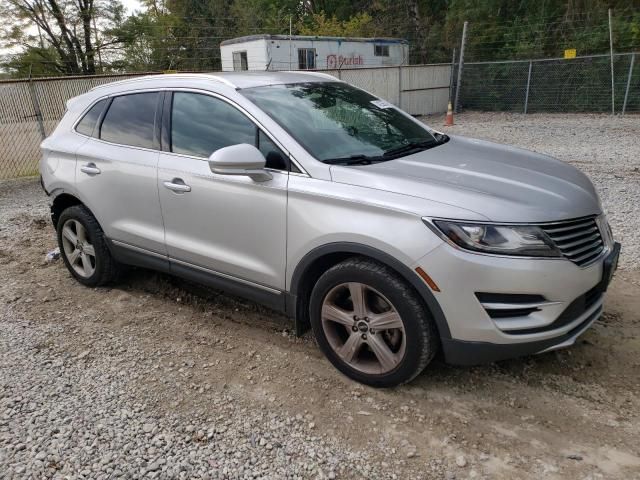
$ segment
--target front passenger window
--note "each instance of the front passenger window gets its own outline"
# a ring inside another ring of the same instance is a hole
[[[234,107],[219,99],[211,96],[196,93],[175,92],[173,96],[171,123],[171,152],[207,158],[215,151],[224,147],[244,143],[255,145],[256,141],[256,127],[247,117]]]

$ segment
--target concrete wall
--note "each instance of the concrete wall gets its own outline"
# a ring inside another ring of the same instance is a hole
[[[363,89],[396,105],[412,115],[422,115],[446,112],[449,95],[449,85],[451,70],[451,64],[437,64],[435,65],[425,65],[394,67],[385,67],[365,69],[331,70],[326,72],[344,81]]]

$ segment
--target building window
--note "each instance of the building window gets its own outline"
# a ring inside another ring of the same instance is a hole
[[[387,45],[374,45],[374,56],[381,57],[389,57],[389,46]]]
[[[316,48],[302,48],[298,50],[298,63],[299,61],[298,69],[303,70],[316,69]]]
[[[233,71],[244,71],[248,70],[247,53],[246,51],[241,51],[237,52],[233,52]]]

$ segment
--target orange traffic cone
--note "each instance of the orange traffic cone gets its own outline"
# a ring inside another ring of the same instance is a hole
[[[451,102],[448,102],[448,107],[447,111],[446,118],[445,126],[453,126],[454,124],[453,113],[452,106]]]

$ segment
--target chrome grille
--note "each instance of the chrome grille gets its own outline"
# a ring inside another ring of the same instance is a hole
[[[605,248],[602,236],[595,217],[591,217],[543,225],[540,226],[551,239],[564,256],[579,266],[585,266],[596,260]]]

